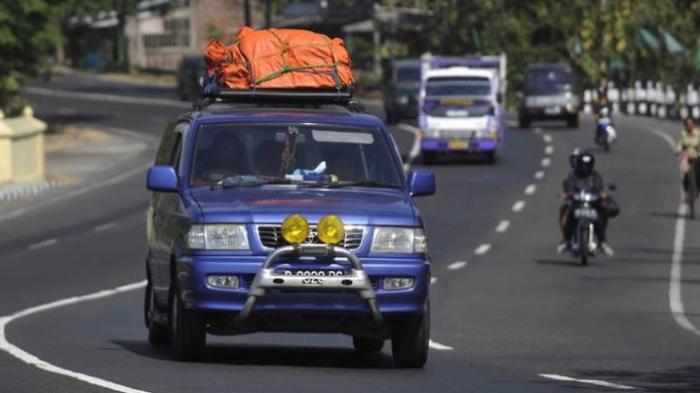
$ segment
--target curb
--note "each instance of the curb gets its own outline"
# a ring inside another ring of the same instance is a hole
[[[43,181],[31,183],[10,185],[6,187],[0,187],[0,204],[36,196],[48,191],[59,188],[63,188],[66,184],[58,180],[43,180]]]

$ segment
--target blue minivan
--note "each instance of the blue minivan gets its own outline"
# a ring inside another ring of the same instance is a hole
[[[353,347],[362,352],[380,351],[390,338],[394,360],[400,367],[421,368],[427,360],[430,323],[429,291],[431,271],[424,223],[412,198],[435,193],[435,178],[431,172],[417,171],[404,174],[398,149],[389,131],[378,118],[364,113],[361,106],[337,92],[252,92],[222,91],[166,127],[154,164],[147,173],[147,188],[152,191],[147,216],[147,284],[144,309],[149,341],[153,346],[169,346],[174,359],[195,361],[203,352],[207,334],[226,335],[259,332],[301,332],[340,333],[352,336]]]

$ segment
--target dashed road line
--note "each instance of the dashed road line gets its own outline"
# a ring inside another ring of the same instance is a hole
[[[443,344],[438,343],[432,340],[429,340],[429,348],[437,350],[448,350],[446,351],[454,350],[454,348]]]
[[[431,277],[430,282],[431,285],[436,283],[438,279],[435,277]]]
[[[536,191],[536,185],[534,184],[530,184],[525,188],[524,193],[527,195],[531,195],[535,193]]]
[[[547,145],[545,148],[545,154],[548,155],[552,155],[554,152],[554,147],[551,145]]]
[[[550,134],[543,134],[542,137],[545,143],[549,143],[548,144],[552,142],[552,138]]]
[[[481,255],[485,254],[491,249],[491,245],[489,244],[482,244],[474,250],[474,253],[477,255]]]
[[[414,139],[413,144],[406,161],[403,167],[404,171],[408,171],[410,167],[415,160],[420,154],[420,139],[419,137],[420,133],[420,129],[411,125],[403,123],[398,123],[397,127],[402,130],[410,133],[414,135]]]
[[[11,343],[7,340],[5,332],[7,325],[21,318],[34,314],[66,306],[88,301],[104,298],[145,287],[147,281],[143,281],[122,286],[112,289],[99,291],[86,295],[71,297],[33,307],[27,308],[9,315],[0,317],[0,350],[1,350],[26,363],[48,372],[69,377],[92,385],[97,386],[121,393],[149,393],[145,391],[129,387],[89,375],[77,372],[60,367],[43,360]]]
[[[540,134],[542,133],[542,129],[539,127],[535,127],[533,130],[534,133],[536,134]]]
[[[518,212],[522,211],[525,206],[525,202],[523,201],[516,201],[512,208],[513,213],[514,212]]]
[[[29,251],[30,250],[35,250],[47,247],[55,244],[59,241],[55,238],[51,238],[53,239],[49,239],[36,243],[35,243],[27,247]]]
[[[543,178],[545,174],[544,171],[537,171],[534,176],[534,178],[539,180]]]
[[[561,375],[555,374],[540,374],[538,375],[544,378],[565,382],[573,382],[593,385],[601,387],[617,389],[624,390],[631,390],[640,389],[635,387],[631,386],[608,382],[600,380],[588,379],[579,379]]]
[[[115,222],[107,222],[109,223],[102,224],[97,226],[93,228],[93,231],[98,232],[104,231],[110,229],[111,229],[117,226],[117,223]]]
[[[549,167],[551,163],[551,159],[548,157],[546,157],[541,160],[541,166],[545,167]]]
[[[496,228],[496,232],[501,233],[502,233],[506,232],[510,225],[510,221],[506,220],[502,220],[497,226]]]
[[[465,261],[457,261],[447,265],[447,269],[453,271],[458,270],[464,268],[467,264],[467,262]]]

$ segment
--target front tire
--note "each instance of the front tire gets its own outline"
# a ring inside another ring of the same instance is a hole
[[[369,338],[361,337],[353,337],[353,345],[356,350],[360,352],[365,353],[378,352],[382,350],[384,345],[384,340],[380,339]]]
[[[578,115],[574,115],[576,116],[573,116],[567,120],[567,126],[571,128],[578,128],[579,126],[579,119]]]
[[[519,128],[524,129],[526,129],[530,127],[530,119],[524,116],[520,116],[519,119]]]
[[[205,326],[200,314],[193,310],[186,309],[182,303],[179,292],[176,288],[172,288],[170,298],[170,312],[169,319],[170,321],[171,355],[174,360],[183,361],[190,361],[197,360],[201,354],[204,348],[206,340],[206,333]]]
[[[392,353],[394,361],[400,368],[422,368],[427,361],[429,347],[430,325],[430,306],[428,304],[423,314],[413,319],[393,333],[392,338]]]
[[[590,239],[589,240],[590,234],[588,228],[581,228],[579,235],[579,246],[580,262],[582,266],[586,266],[588,263],[588,252],[589,254],[588,246]]]
[[[436,153],[432,151],[425,151],[421,153],[421,159],[423,164],[427,165],[431,165],[435,164],[436,160]]]
[[[167,326],[159,324],[153,320],[153,315],[159,312],[157,303],[151,281],[149,278],[145,291],[144,311],[146,324],[148,331],[148,341],[151,346],[156,347],[163,347],[167,345],[169,341],[169,331]]]

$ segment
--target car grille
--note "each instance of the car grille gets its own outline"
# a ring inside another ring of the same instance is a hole
[[[267,248],[277,248],[288,244],[281,235],[281,225],[262,225],[258,227],[258,235],[262,245]],[[360,226],[346,226],[344,240],[339,243],[339,246],[350,250],[354,250],[360,247],[365,230],[365,228]],[[316,226],[311,224],[308,238],[307,239],[307,243],[317,244],[321,243],[316,234]]]

